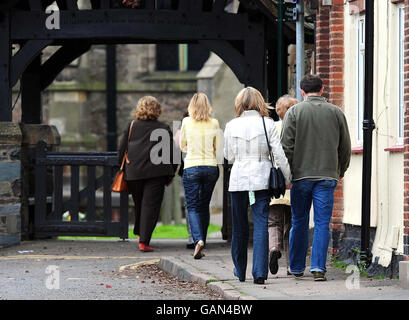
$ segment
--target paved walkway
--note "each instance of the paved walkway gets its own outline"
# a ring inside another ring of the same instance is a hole
[[[186,249],[186,240],[180,239],[152,240],[151,245],[155,248],[155,252],[143,253],[137,250],[137,241],[100,240],[96,241],[77,240],[73,241],[62,240],[30,241],[24,242],[20,245],[0,250],[0,274],[2,297],[8,299],[5,290],[17,294],[16,290],[21,290],[20,298],[33,297],[48,299],[58,298],[109,299],[140,299],[131,281],[126,279],[111,279],[112,288],[119,287],[118,291],[89,292],[83,279],[91,283],[99,283],[102,279],[98,271],[115,272],[122,266],[147,261],[158,261],[161,269],[183,280],[188,280],[205,284],[218,292],[226,299],[277,299],[281,300],[310,299],[409,299],[409,290],[400,289],[398,280],[359,278],[359,289],[352,286],[358,282],[351,281],[351,275],[328,265],[327,282],[315,282],[309,273],[301,280],[286,275],[284,259],[280,259],[281,266],[277,276],[270,275],[265,285],[253,285],[251,273],[251,247],[249,251],[249,261],[246,281],[242,284],[233,275],[233,266],[230,253],[230,244],[216,236],[208,240],[205,257],[200,260],[193,259],[193,250]],[[45,289],[44,280],[46,276],[45,269],[46,265],[61,265],[67,287],[67,291],[51,292],[56,296],[50,296],[50,290]],[[81,280],[84,284],[79,291],[74,282],[81,284]],[[23,272],[30,269],[30,273]]]
[[[204,283],[221,293],[225,299],[243,300],[258,299],[294,300],[299,299],[339,300],[374,299],[409,299],[409,290],[403,290],[399,285],[399,280],[381,279],[372,279],[361,277],[356,273],[347,273],[342,270],[333,268],[329,261],[327,267],[327,282],[314,282],[311,274],[308,271],[302,279],[296,279],[292,276],[287,276],[286,271],[285,260],[281,258],[279,272],[275,275],[269,275],[265,285],[255,285],[251,274],[252,260],[252,250],[249,248],[246,281],[243,283],[233,276],[233,265],[230,253],[230,246],[225,241],[213,239],[208,242],[205,257],[199,260],[193,259],[192,254],[182,254],[178,256],[172,256],[162,257],[159,264],[161,269],[182,279]]]

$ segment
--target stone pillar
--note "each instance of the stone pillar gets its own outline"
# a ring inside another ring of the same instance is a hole
[[[35,147],[38,142],[42,140],[46,142],[50,150],[55,151],[56,148],[60,143],[61,138],[55,126],[51,126],[42,124],[30,124],[20,123],[21,135],[21,156],[22,170],[21,175],[22,179],[21,200],[21,224],[22,240],[34,239],[34,191],[35,173],[32,161],[35,155]],[[51,169],[47,176],[47,196],[51,195],[53,191],[53,175]],[[51,206],[51,203],[46,206]]]
[[[0,122],[0,248],[18,244],[20,243],[21,235],[21,148],[21,144],[22,136],[19,124],[11,122]]]
[[[399,281],[401,285],[404,289],[409,289],[409,261],[400,261],[399,264]]]

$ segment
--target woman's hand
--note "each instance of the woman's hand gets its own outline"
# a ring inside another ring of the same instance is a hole
[[[170,180],[164,185],[166,186],[170,186],[168,185],[172,184],[173,180],[173,177],[170,177]]]

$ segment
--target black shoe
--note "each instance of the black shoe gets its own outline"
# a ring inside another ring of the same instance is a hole
[[[314,281],[327,281],[327,280],[324,273],[322,272],[318,272],[314,271],[313,273],[312,271],[313,275]]]
[[[245,278],[240,278],[237,273],[235,268],[234,271],[234,276],[235,276],[240,279],[238,280],[241,282],[245,282]]]
[[[253,280],[254,284],[264,284],[265,283],[265,279],[263,278],[258,278]]]
[[[292,275],[296,278],[300,278],[304,277],[304,273],[300,273],[298,274],[292,273]]]
[[[278,259],[282,258],[281,257],[281,252],[277,249],[274,248],[274,249],[270,251],[269,258],[269,267],[270,271],[274,276],[278,271],[279,266],[278,263]]]
[[[188,243],[187,245],[186,243],[186,248],[189,249],[194,249],[195,247],[194,243]]]

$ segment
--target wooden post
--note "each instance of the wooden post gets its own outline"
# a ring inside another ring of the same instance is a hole
[[[0,11],[0,75],[0,121],[12,121],[12,112],[11,101],[12,99],[10,83],[10,72],[11,52],[10,31],[10,27],[9,12],[4,12]]]
[[[22,93],[21,92],[22,104],[22,115],[21,120],[23,123],[36,124],[42,124],[42,116],[41,93],[41,54],[33,60],[24,72],[21,79]]]
[[[117,105],[116,98],[117,100],[116,79],[116,45],[107,45],[106,50],[106,60],[107,64],[106,81],[107,108],[107,151],[117,151],[117,122],[116,113]]]

